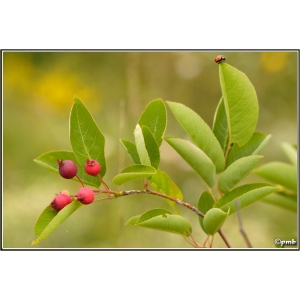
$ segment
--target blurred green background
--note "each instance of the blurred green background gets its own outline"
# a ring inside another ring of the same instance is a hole
[[[33,159],[46,152],[53,150],[71,150],[69,138],[69,116],[75,94],[85,103],[106,139],[107,172],[104,179],[113,190],[117,188],[112,182],[112,178],[131,162],[121,145],[119,139],[134,141],[133,131],[140,115],[150,101],[157,98],[183,103],[193,109],[211,126],[215,110],[221,95],[218,73],[218,65],[213,61],[217,54],[224,54],[227,58],[227,62],[247,75],[256,89],[259,101],[260,113],[256,130],[274,136],[262,153],[265,157],[260,164],[275,160],[288,161],[279,147],[282,142],[297,143],[297,52],[106,52],[5,52],[3,59],[3,248],[29,248],[34,236],[33,227],[41,212],[61,190],[67,189],[74,195],[80,187],[79,183],[64,179],[38,166]],[[153,230],[123,225],[129,218],[153,208],[169,208],[164,200],[155,196],[138,195],[95,203],[78,210],[45,240],[34,248],[192,248],[181,236]],[[297,236],[297,217],[295,213],[261,202],[256,203],[242,210],[244,227],[254,248],[274,248],[274,238],[288,239]],[[197,206],[199,196],[205,187],[196,174],[164,141],[161,150],[161,169],[167,172],[181,189],[186,201]],[[234,248],[246,247],[239,230],[237,215],[233,214],[226,222],[222,230]],[[197,214],[183,207],[178,207],[183,216],[191,222],[195,239],[202,245],[206,236],[199,226]],[[186,138],[185,134],[168,109],[168,124],[166,134]],[[214,241],[214,247],[227,247],[217,234]],[[137,181],[126,185],[125,189],[142,188],[141,183]],[[262,181],[259,177],[250,174],[248,182]]]

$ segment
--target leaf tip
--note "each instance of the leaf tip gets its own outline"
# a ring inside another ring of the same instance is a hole
[[[81,100],[75,95],[73,98],[74,103],[77,104],[83,104]]]
[[[37,245],[40,241],[39,239],[35,239],[37,240],[33,240],[31,244],[31,246]]]

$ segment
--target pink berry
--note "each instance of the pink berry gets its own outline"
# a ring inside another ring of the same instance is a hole
[[[77,199],[83,204],[89,204],[93,202],[95,197],[94,193],[90,188],[84,187],[82,188],[80,188],[77,194]]]
[[[70,179],[76,176],[78,170],[76,164],[71,160],[57,160],[59,167],[59,172],[62,177],[68,179]]]
[[[90,175],[95,176],[99,174],[101,170],[101,167],[99,163],[95,160],[93,160],[87,159],[86,163],[85,168],[86,173]]]
[[[54,209],[58,211],[59,211],[64,208],[64,207],[72,202],[71,198],[68,195],[64,194],[58,194],[51,203],[52,209],[52,210]]]

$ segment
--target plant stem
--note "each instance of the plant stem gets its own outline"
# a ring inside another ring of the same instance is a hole
[[[110,194],[114,195],[115,198],[134,194],[149,194],[158,196],[172,201],[176,203],[184,206],[190,209],[203,218],[204,218],[205,215],[195,207],[188,203],[184,201],[167,195],[159,192],[147,189],[145,190],[126,190],[117,192],[109,190],[94,190],[94,193],[97,194],[103,193]],[[221,229],[218,231],[228,248],[231,248],[231,246]]]
[[[183,201],[184,200],[177,199],[162,193],[147,189],[148,190],[134,190],[119,192],[123,194],[121,195],[139,194],[150,194],[162,197],[172,201],[176,203],[184,206],[190,209],[196,213],[198,215],[202,217],[204,217],[204,214],[195,207],[188,203]]]
[[[227,246],[228,248],[232,248],[229,242],[225,236],[221,229],[218,231],[218,232]]]
[[[201,248],[201,247],[196,241],[191,233],[190,232],[190,236],[194,244],[194,247],[197,248]]]
[[[84,185],[82,181],[77,174],[76,177],[82,185],[84,188]]]
[[[251,242],[250,241],[245,231],[243,226],[241,214],[240,209],[240,203],[237,199],[235,202],[236,203],[237,211],[238,220],[239,222],[240,232],[242,235],[248,248],[252,248]]]
[[[231,136],[230,139],[229,139],[226,151],[225,156],[225,164],[227,159],[227,158],[229,151],[231,148],[231,144],[232,144],[231,140]]]
[[[100,175],[98,173],[98,176],[105,187],[107,191],[108,190],[109,191],[110,190],[108,186],[104,181]]]
[[[214,195],[210,187],[208,185],[207,188],[208,191],[212,197],[215,203],[216,202],[218,201],[216,200]]]

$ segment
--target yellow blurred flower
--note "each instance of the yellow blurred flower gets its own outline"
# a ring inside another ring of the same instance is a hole
[[[270,72],[280,72],[286,65],[288,57],[290,53],[286,52],[264,52],[262,53],[261,54],[261,58],[262,68],[267,71]]]
[[[4,94],[7,95],[12,92],[15,101],[24,101],[24,99],[40,105],[44,103],[49,105],[56,109],[60,110],[65,108],[69,109],[73,103],[73,99],[75,95],[84,101],[85,104],[90,104],[98,109],[101,107],[101,101],[99,101],[99,92],[97,92],[94,85],[88,84],[86,83],[86,79],[80,77],[66,66],[62,67],[59,61],[54,64],[51,68],[43,69],[43,66],[34,63],[31,53],[13,52],[6,52],[4,55]]]
[[[34,75],[34,68],[28,56],[24,55],[24,53],[4,52],[3,55],[3,67],[4,93],[7,89],[11,89],[22,93],[30,91],[30,84],[29,84],[32,79]]]
[[[47,101],[48,101],[56,107],[59,108],[66,107],[70,107],[72,104],[74,95],[76,95],[80,98],[86,100],[91,97],[91,93],[80,84],[80,81],[77,76],[69,72],[61,72],[59,69],[51,71],[50,73],[44,73],[42,77],[36,82],[36,89],[35,93],[38,98],[42,98]]]

